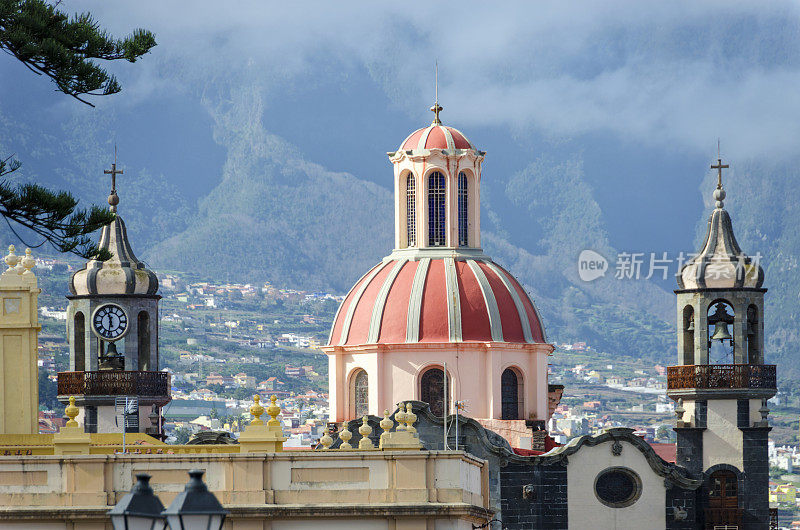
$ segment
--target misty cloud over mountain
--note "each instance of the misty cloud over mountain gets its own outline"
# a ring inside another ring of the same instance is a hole
[[[64,10],[89,10],[115,35],[142,26],[155,32],[160,46],[135,65],[113,65],[124,91],[89,108],[63,96],[11,59],[0,61],[0,153],[15,153],[24,165],[18,176],[69,189],[83,200],[103,204],[108,186],[102,174],[117,143],[126,173],[120,179],[121,210],[137,251],[156,267],[194,268],[200,273],[342,292],[391,249],[392,169],[386,157],[409,132],[428,123],[433,94],[433,63],[438,59],[443,122],[463,130],[487,155],[481,187],[486,250],[521,278],[540,306],[552,340],[586,339],[611,351],[664,357],[673,348],[674,282],[618,281],[610,275],[589,285],[576,278],[576,254],[589,247],[613,259],[617,252],[666,252],[695,251],[709,211],[713,178],[708,168],[721,137],[722,154],[732,165],[726,183],[734,226],[744,251],[764,254],[771,344],[778,352],[790,352],[800,283],[792,272],[800,244],[793,232],[800,214],[790,200],[799,180],[795,170],[800,132],[800,7],[788,2],[621,3],[463,4],[456,10],[433,4],[407,5],[278,4],[197,2],[192,4],[67,2]]]

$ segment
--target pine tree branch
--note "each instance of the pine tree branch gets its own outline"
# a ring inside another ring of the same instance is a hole
[[[58,90],[88,105],[95,106],[82,96],[103,96],[117,93],[122,89],[116,79],[97,63],[95,59],[110,61],[123,60],[133,62],[156,46],[155,36],[147,30],[137,29],[124,39],[116,39],[101,29],[89,13],[82,13],[71,17],[56,9],[58,4],[50,5],[44,0],[0,0],[0,49],[19,59],[30,71],[49,77],[56,85]]]

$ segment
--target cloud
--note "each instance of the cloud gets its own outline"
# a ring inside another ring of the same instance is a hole
[[[436,4],[332,3],[323,2],[271,3],[248,1],[224,4],[207,0],[184,4],[146,2],[64,3],[66,9],[89,10],[115,34],[125,34],[138,25],[156,31],[159,43],[152,56],[130,71],[133,98],[226,77],[251,76],[268,90],[277,83],[305,82],[316,77],[322,83],[332,70],[350,73],[366,68],[380,87],[407,113],[417,115],[431,103],[433,61],[438,59],[441,72],[440,92],[448,118],[465,126],[533,128],[546,134],[570,136],[596,132],[707,154],[720,136],[727,151],[742,156],[784,156],[796,154],[795,139],[800,133],[800,98],[794,89],[800,82],[800,9],[793,3],[699,2],[536,2]]]

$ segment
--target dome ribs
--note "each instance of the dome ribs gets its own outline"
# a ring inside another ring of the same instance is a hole
[[[424,258],[420,260],[415,272],[411,292],[409,296],[407,319],[406,342],[411,343],[419,342],[420,338],[420,317],[422,313],[422,305],[423,293],[431,260],[430,258]]]
[[[396,262],[386,261],[375,274],[364,283],[362,287],[363,291],[359,300],[354,300],[354,308],[348,334],[343,336],[343,340],[344,344],[366,344],[368,341],[369,330],[374,308],[379,292],[383,285],[387,277],[391,272]]]
[[[467,260],[467,264],[472,272],[473,275],[478,282],[489,319],[489,327],[491,331],[493,342],[504,342],[503,337],[503,322],[494,292],[490,283],[483,271],[475,260]]]
[[[378,338],[375,342],[384,343],[405,343],[407,338],[408,318],[410,314],[410,301],[414,278],[420,262],[416,261],[406,261],[404,266],[399,271],[388,293],[382,313]],[[419,314],[417,310],[417,319]]]
[[[450,338],[449,325],[449,318],[443,318],[444,315],[449,313],[448,308],[448,298],[445,269],[445,259],[430,260],[427,275],[424,280],[419,321],[419,342],[449,342]]]
[[[343,303],[341,309],[347,308],[342,321],[342,326],[338,342],[339,345],[344,345],[347,340],[350,330],[353,315],[366,287],[377,273],[387,264],[385,263],[380,263],[368,272],[350,292]],[[337,321],[340,319],[337,315]]]
[[[371,316],[368,335],[366,343],[377,343],[379,339],[381,325],[388,295],[397,277],[401,270],[407,262],[406,259],[397,261],[384,280],[375,300]]]

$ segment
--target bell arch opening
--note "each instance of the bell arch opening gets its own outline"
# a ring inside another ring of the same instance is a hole
[[[74,317],[73,324],[73,344],[75,356],[75,360],[74,371],[85,371],[85,318],[83,312],[77,311]]]
[[[707,324],[708,364],[735,364],[734,349],[734,339],[731,333],[731,329],[734,322],[734,312],[732,304],[726,300],[719,299],[712,302],[709,306],[707,316]]]
[[[149,314],[145,311],[141,311],[138,315],[137,319],[138,331],[138,342],[137,346],[138,354],[138,369],[142,371],[146,371],[150,370],[150,335]]]
[[[752,304],[747,307],[746,315],[747,319],[746,324],[747,358],[749,364],[762,364],[761,353],[761,345],[759,325],[759,311],[756,305]]]
[[[695,365],[695,357],[694,353],[695,347],[694,343],[695,333],[695,326],[694,309],[690,304],[683,308],[683,321],[682,325],[683,335],[683,356],[682,363],[685,365]]]

